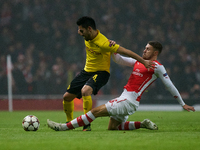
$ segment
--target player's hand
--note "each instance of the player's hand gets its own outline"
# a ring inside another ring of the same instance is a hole
[[[183,109],[187,110],[188,111],[193,111],[194,112],[195,111],[194,107],[190,106],[185,104],[183,107]]]
[[[147,69],[152,69],[153,71],[156,67],[155,64],[156,63],[150,60],[145,60],[144,64]]]
[[[110,47],[115,45],[117,43],[115,41],[111,40],[109,40],[110,44],[109,45]]]

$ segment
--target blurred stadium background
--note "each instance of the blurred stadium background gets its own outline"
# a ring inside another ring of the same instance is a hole
[[[200,93],[200,13],[200,0],[108,0],[68,0],[64,1],[60,0],[1,0],[0,3],[0,98],[0,110],[7,110],[7,101],[8,97],[6,61],[6,56],[11,55],[13,66],[12,74],[13,76],[13,85],[12,85],[14,104],[14,110],[17,110],[17,103],[19,109],[32,108],[36,109],[40,107],[40,102],[44,102],[46,109],[58,105],[55,109],[62,109],[62,96],[70,82],[79,71],[84,67],[85,59],[84,41],[77,33],[77,29],[76,22],[79,17],[86,15],[93,17],[99,30],[110,39],[114,40],[121,45],[141,55],[146,43],[151,40],[158,40],[163,44],[164,48],[162,53],[159,57],[159,61],[165,66],[171,79],[183,97],[186,103],[190,105],[195,105],[199,103]],[[128,79],[132,69],[118,65],[111,61],[111,76],[109,82],[100,91],[98,95],[94,97],[94,104],[98,103],[102,100],[113,98],[121,93]],[[158,79],[144,94],[140,104],[167,104],[170,106],[178,103],[163,86],[162,82]],[[25,100],[29,100],[29,104],[25,104]]]

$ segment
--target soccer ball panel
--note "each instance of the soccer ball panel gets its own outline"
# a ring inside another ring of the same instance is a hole
[[[24,119],[26,120],[24,121],[30,122],[31,121],[31,117],[30,116],[26,116]]]
[[[25,128],[28,128],[29,124],[28,122],[24,122],[23,125]]]
[[[32,121],[36,122],[37,120],[38,119],[34,116],[32,116]]]
[[[32,115],[29,115],[25,117],[22,122],[22,127],[23,127],[25,131],[37,131],[39,127],[40,123],[37,117]]]
[[[28,130],[30,131],[34,131],[35,129],[33,125],[29,125]]]
[[[36,129],[39,125],[39,124],[37,121],[33,123],[33,125]]]

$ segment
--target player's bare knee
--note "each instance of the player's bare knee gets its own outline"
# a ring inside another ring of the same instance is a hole
[[[81,92],[82,96],[87,96],[92,95],[93,90],[90,86],[86,85],[81,89]]]
[[[81,90],[82,97],[83,96],[88,96],[87,93],[87,91],[85,90]]]
[[[63,96],[63,100],[67,102],[68,102],[72,101],[75,97],[74,95],[73,97],[71,96],[70,95],[67,91]]]
[[[63,100],[67,102],[73,101],[67,98],[69,97],[67,97],[63,96]]]
[[[91,112],[95,117],[95,118],[99,117],[98,112],[99,114],[99,110],[95,108],[94,107],[91,111]]]

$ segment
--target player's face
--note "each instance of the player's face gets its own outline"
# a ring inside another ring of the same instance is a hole
[[[87,29],[82,27],[83,26],[78,26],[78,34],[82,36],[83,36],[86,41],[91,40],[91,33],[88,27]]]
[[[148,60],[150,60],[154,55],[155,57],[154,53],[154,49],[151,45],[147,44],[143,52],[143,57],[142,55],[143,59]]]

